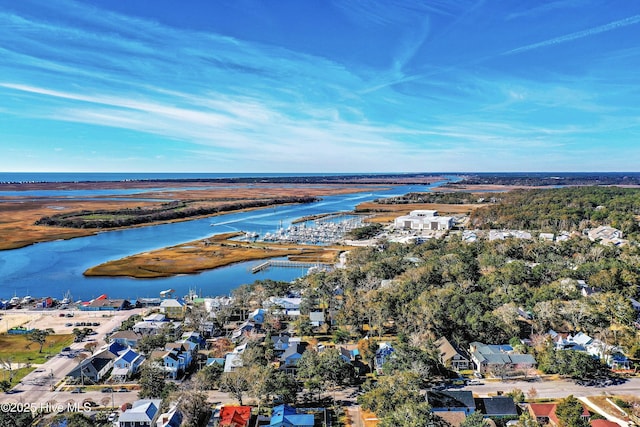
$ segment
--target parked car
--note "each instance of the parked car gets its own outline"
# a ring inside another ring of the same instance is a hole
[[[71,327],[74,325],[71,323],[65,323],[65,327]]]
[[[81,387],[77,387],[75,388],[70,392],[74,394],[80,393],[83,393],[83,389]]]
[[[107,419],[108,422],[113,422],[115,421],[117,417],[117,413],[114,412],[110,414]]]
[[[101,391],[103,393],[108,393],[113,392],[113,388],[111,387],[104,387],[106,388],[102,388]]]
[[[130,390],[125,387],[121,387],[116,391],[121,392],[129,392]]]
[[[473,380],[469,380],[467,383],[468,386],[482,385],[484,384],[481,380],[477,379],[471,379]]]

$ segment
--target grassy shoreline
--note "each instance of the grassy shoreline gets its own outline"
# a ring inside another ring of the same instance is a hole
[[[228,184],[222,187],[201,189],[197,188],[180,192],[169,189],[157,190],[135,195],[135,200],[131,200],[127,197],[120,197],[118,201],[96,198],[91,200],[67,199],[52,197],[45,197],[34,199],[0,197],[3,209],[0,213],[0,233],[4,238],[0,243],[0,250],[18,249],[37,243],[84,237],[111,230],[154,225],[212,217],[222,214],[241,212],[252,209],[242,209],[198,216],[139,224],[118,228],[107,228],[87,229],[40,225],[36,225],[37,221],[44,217],[58,214],[62,212],[69,213],[73,212],[143,208],[153,208],[161,204],[154,200],[160,199],[176,201],[195,200],[213,203],[220,200],[240,202],[269,198],[300,197],[320,197],[330,195],[345,194],[366,191],[387,186],[375,185],[304,185],[290,186],[282,188],[257,184],[248,187],[244,185],[236,186]],[[86,184],[86,188],[94,188],[91,184]],[[97,182],[95,188],[101,187]]]
[[[149,252],[144,252],[108,262],[89,268],[84,272],[84,276],[97,277],[114,277],[155,278],[168,277],[184,274],[193,274],[237,263],[285,256],[292,260],[321,262],[328,263],[335,262],[340,252],[349,249],[344,246],[332,246],[324,247],[308,245],[271,243],[265,242],[244,242],[231,239],[243,233],[226,233]]]

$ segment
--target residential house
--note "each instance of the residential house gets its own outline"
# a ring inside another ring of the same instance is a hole
[[[415,210],[406,215],[395,218],[394,225],[397,228],[416,230],[422,231],[423,230],[447,230],[453,227],[454,221],[453,217],[439,216],[437,211],[433,210]]]
[[[246,342],[245,344],[235,347],[232,352],[226,354],[223,362],[224,368],[224,372],[231,372],[238,368],[243,367],[243,360],[242,356],[247,347]]]
[[[299,342],[297,343],[292,343],[283,353],[279,358],[280,362],[280,369],[288,373],[295,374],[297,367],[297,363],[300,358],[304,352],[307,348],[308,344],[305,342]]]
[[[135,324],[132,329],[135,332],[141,334],[145,336],[150,335],[154,335],[162,331],[171,330],[174,335],[178,335],[182,333],[182,323],[175,321],[142,321]]]
[[[516,230],[489,230],[489,241],[498,240],[504,240],[509,238],[520,239],[532,239],[532,234],[526,231]]]
[[[500,418],[518,417],[518,412],[513,399],[507,396],[493,396],[495,397],[481,398],[476,398],[475,401],[477,410],[485,415],[485,417]]]
[[[274,349],[274,353],[275,355],[279,355],[283,352],[289,347],[289,343],[290,337],[287,335],[281,335],[283,334],[276,336],[272,336],[271,338],[273,342]]]
[[[280,405],[273,408],[272,415],[269,426],[272,427],[313,427],[315,422],[314,414],[300,413],[294,408],[287,405]]]
[[[256,325],[260,325],[264,324],[266,313],[265,309],[259,308],[249,313],[248,318],[248,320],[253,322]]]
[[[96,383],[101,381],[113,366],[114,360],[115,358],[105,354],[101,356],[96,356],[83,360],[66,375],[70,377],[78,379],[84,384],[85,382]]]
[[[251,407],[247,406],[223,406],[220,411],[219,418],[218,427],[248,427],[250,423],[251,417]]]
[[[118,427],[155,427],[156,422],[160,414],[161,399],[145,399],[136,401],[133,403],[132,408],[127,410],[118,417]]]
[[[341,358],[346,362],[349,363],[356,361],[356,358],[361,359],[359,350],[355,344],[350,346],[340,346],[339,350]]]
[[[118,331],[111,335],[109,338],[111,342],[116,342],[124,347],[129,347],[136,348],[138,341],[142,338],[142,334],[136,332],[132,330],[124,330],[122,331]]]
[[[131,307],[129,301],[124,299],[105,299],[96,299],[92,301],[86,305],[80,305],[79,308],[82,311],[118,311],[127,309]]]
[[[184,332],[181,337],[182,343],[187,341],[196,344],[198,350],[202,350],[206,348],[206,339],[201,336],[199,332],[192,331],[190,332]]]
[[[466,420],[466,414],[463,412],[453,411],[455,412],[445,412],[444,411],[433,413],[434,417],[439,418],[445,422],[445,426],[447,425],[453,427],[461,427],[462,423]],[[440,423],[436,423],[436,425],[444,425]],[[486,427],[491,427],[487,425]]]
[[[433,343],[438,349],[440,361],[443,365],[456,371],[465,370],[469,369],[470,361],[460,350],[448,341],[446,337],[441,337]]]
[[[322,325],[326,322],[325,315],[324,311],[311,311],[309,314],[309,320],[312,326],[317,327],[321,326]]]
[[[439,412],[462,412],[468,415],[474,413],[476,408],[475,402],[471,391],[462,390],[450,391],[451,390],[438,391],[428,390],[426,396],[426,398],[434,413]]]
[[[156,423],[156,427],[180,427],[182,423],[183,418],[181,412],[177,409],[177,405],[174,405],[168,412],[160,414],[158,418]]]
[[[626,242],[623,238],[623,233],[619,230],[610,226],[603,225],[588,231],[587,235],[590,240],[602,243],[602,244],[619,245],[626,243]]]
[[[478,342],[472,342],[470,346],[471,359],[476,367],[476,371],[483,374],[487,373],[491,373],[497,376],[504,376],[517,371],[526,371],[534,367],[538,364],[532,355],[515,353],[512,347],[508,345],[489,345]]]
[[[529,412],[534,419],[540,424],[545,425],[547,424],[553,427],[561,425],[560,424],[556,414],[556,410],[557,404],[553,403],[530,403],[528,407]],[[583,404],[583,412],[581,416],[585,421],[588,421],[590,417],[590,413]]]
[[[297,297],[271,297],[262,303],[264,308],[273,310],[274,313],[282,313],[286,315],[299,315],[300,306],[303,298]]]
[[[231,339],[234,343],[238,341],[243,337],[249,335],[256,329],[255,324],[251,321],[247,320],[234,330],[231,335]]]
[[[590,423],[592,427],[621,427],[618,423],[604,419],[596,419],[594,420],[590,420]],[[629,425],[631,425],[630,422]]]
[[[555,235],[552,233],[540,233],[539,235],[539,239],[545,241],[549,241],[553,242],[555,239]]]
[[[184,372],[188,365],[186,363],[184,353],[181,354],[179,350],[173,349],[174,350],[154,351],[151,353],[150,358],[156,365],[164,368],[167,378],[176,379]]]
[[[121,354],[114,362],[111,377],[114,379],[125,380],[139,373],[142,365],[146,359],[144,355],[138,353],[130,348]]]
[[[389,343],[383,342],[378,344],[379,348],[376,351],[374,363],[374,367],[377,372],[381,372],[384,364],[392,355],[394,351],[393,347]]]
[[[172,319],[184,319],[186,313],[187,307],[186,303],[180,299],[166,299],[161,302],[160,306],[161,312],[165,314],[167,318]]]
[[[167,320],[166,316],[162,313],[153,313],[143,317],[143,319],[142,320],[146,322],[163,322],[167,321]]]

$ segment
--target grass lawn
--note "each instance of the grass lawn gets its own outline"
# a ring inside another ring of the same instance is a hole
[[[36,369],[36,367],[32,367],[28,368],[26,367],[17,369],[13,369],[13,379],[11,383],[11,387],[15,386],[27,375]],[[8,380],[10,375],[8,370],[1,369],[0,372],[0,380]]]
[[[42,353],[39,352],[39,344],[29,341],[26,335],[14,335],[2,334],[0,337],[0,360],[11,360],[12,363],[24,363],[39,364],[43,363],[47,360],[47,356],[54,356],[60,352],[64,347],[68,346],[73,342],[74,338],[72,334],[51,335],[47,337],[46,341],[42,349]]]

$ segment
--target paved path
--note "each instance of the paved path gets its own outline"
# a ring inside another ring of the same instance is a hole
[[[629,427],[629,423],[626,421],[616,417],[610,414],[603,410],[592,402],[586,397],[579,397],[578,399],[582,401],[585,405],[595,412],[603,416],[608,420],[616,423],[623,427]]]

